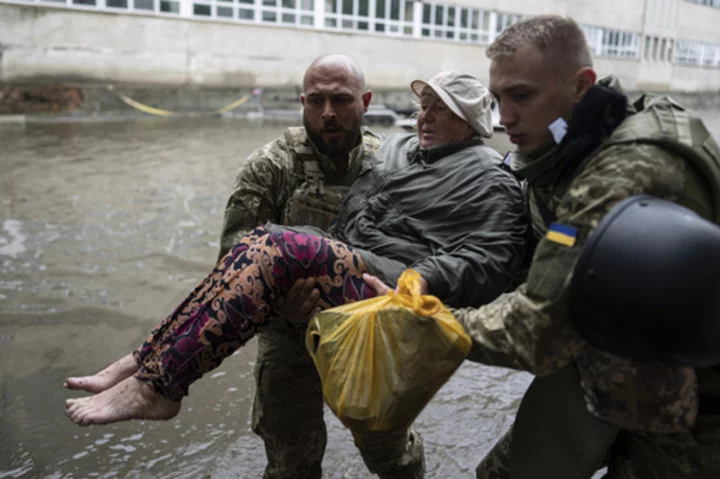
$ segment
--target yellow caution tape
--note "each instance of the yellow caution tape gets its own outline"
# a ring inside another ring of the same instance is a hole
[[[215,111],[216,114],[220,114],[225,113],[234,109],[240,106],[246,102],[249,98],[249,97],[250,96],[246,95],[226,106]]]
[[[107,90],[115,93],[123,102],[136,109],[145,113],[157,116],[169,117],[188,116],[193,116],[198,113],[178,112],[156,108],[138,102],[127,96],[115,91],[113,86],[108,86]],[[211,114],[222,114],[237,108],[247,102],[250,96],[246,95],[220,109],[212,111]]]

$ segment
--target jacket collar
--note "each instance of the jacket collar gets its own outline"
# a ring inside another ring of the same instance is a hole
[[[408,153],[408,159],[411,163],[418,162],[430,164],[438,160],[462,150],[474,146],[484,145],[482,141],[478,139],[474,139],[426,148],[421,148],[418,141],[416,137],[410,141]]]

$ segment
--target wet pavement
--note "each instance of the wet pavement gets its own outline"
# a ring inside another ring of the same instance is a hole
[[[193,386],[178,418],[165,423],[137,422],[80,429],[64,416],[64,398],[83,395],[60,387],[66,375],[91,373],[139,345],[149,330],[182,300],[215,263],[223,211],[238,166],[252,150],[279,136],[283,126],[236,120],[207,119],[190,121],[151,120],[115,123],[7,126],[0,129],[0,395],[0,478],[28,477],[67,478],[96,477],[261,478],[265,460],[262,442],[250,431],[253,379],[254,341]],[[530,375],[467,363],[463,365],[420,416],[417,425],[425,439],[429,478],[472,478],[475,466],[510,424]],[[370,478],[352,442],[351,434],[326,410],[330,439],[324,463],[325,478]],[[720,131],[720,114],[709,117],[715,135]],[[501,152],[509,147],[502,137],[494,143]]]

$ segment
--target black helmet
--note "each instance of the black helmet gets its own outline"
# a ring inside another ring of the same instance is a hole
[[[720,227],[702,218],[690,210],[671,202],[648,196],[635,196],[622,201],[609,212],[590,236],[578,260],[571,285],[570,317],[575,327],[591,344],[615,354],[639,361],[658,361],[677,366],[702,367],[720,364]]]

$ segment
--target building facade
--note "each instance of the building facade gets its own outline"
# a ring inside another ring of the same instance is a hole
[[[489,63],[484,49],[505,27],[530,14],[555,13],[572,17],[584,28],[599,75],[616,74],[628,89],[712,91],[720,90],[720,19],[720,0],[605,0],[597,3],[584,0],[420,0],[0,0],[0,81],[6,83],[47,81],[214,87],[287,87],[297,85],[305,67],[314,57],[327,52],[342,52],[354,55],[365,69],[372,88],[405,88],[411,79],[428,77],[443,69],[461,68],[486,81]]]

